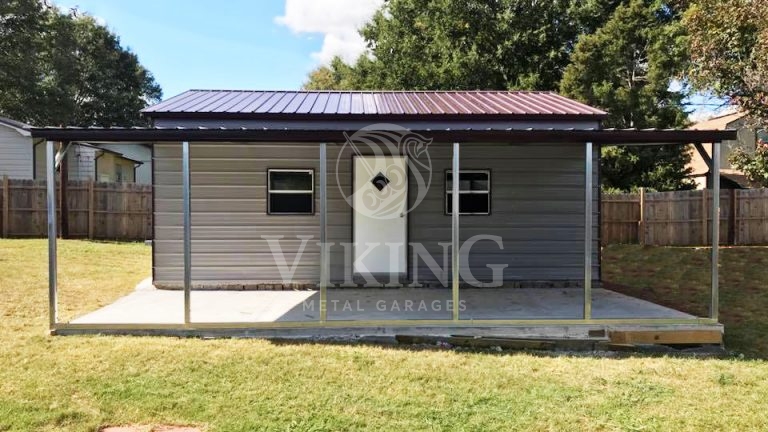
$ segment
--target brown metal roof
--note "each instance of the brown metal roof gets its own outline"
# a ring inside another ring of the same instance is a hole
[[[143,113],[151,117],[189,116],[194,117],[264,117],[289,119],[325,116],[344,117],[439,117],[506,117],[580,117],[601,118],[607,114],[603,111],[550,92],[516,91],[258,91],[191,90],[144,109]]]
[[[487,143],[567,143],[582,144],[589,141],[596,144],[639,145],[681,144],[707,142],[717,142],[736,138],[736,130],[714,131],[710,130],[608,129],[540,129],[486,128],[482,129],[415,129],[411,131],[432,139],[436,142]],[[346,141],[346,137],[356,131],[304,128],[185,128],[181,127],[171,128],[156,127],[152,128],[93,128],[65,127],[31,128],[32,137],[56,141],[92,141],[169,142],[192,141],[223,142],[275,142],[340,143]]]

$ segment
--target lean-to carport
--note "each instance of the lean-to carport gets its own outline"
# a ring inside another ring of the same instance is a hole
[[[320,243],[325,245],[327,234],[327,145],[344,142],[345,134],[353,131],[308,129],[158,128],[107,129],[91,128],[41,128],[32,130],[33,137],[47,139],[50,327],[52,332],[104,331],[135,332],[146,331],[178,331],[187,332],[224,330],[311,328],[432,327],[439,328],[568,325],[695,325],[718,324],[718,252],[719,224],[712,223],[711,280],[710,311],[708,317],[678,318],[596,318],[592,314],[593,190],[593,151],[601,145],[652,145],[714,143],[736,138],[735,131],[551,129],[507,129],[413,130],[439,144],[452,146],[452,170],[459,173],[461,146],[478,142],[499,144],[564,143],[584,147],[584,270],[582,315],[580,319],[465,319],[455,306],[449,319],[392,320],[329,320],[326,309],[329,281],[329,260],[327,248],[320,248],[320,277],[319,284],[320,308],[318,321],[240,322],[195,322],[191,316],[191,245],[190,142],[218,143],[236,142],[257,144],[261,142],[317,143],[320,164],[319,186]],[[56,231],[55,205],[54,142],[55,141],[159,142],[178,143],[182,148],[183,275],[183,323],[97,324],[59,322],[57,311]],[[459,242],[460,219],[457,200],[453,200],[451,255],[451,297],[454,304],[459,303]],[[720,145],[713,145],[713,192],[716,197],[719,193]],[[719,200],[714,199],[711,206],[715,221],[719,212]],[[453,182],[453,195],[458,196],[459,182]]]

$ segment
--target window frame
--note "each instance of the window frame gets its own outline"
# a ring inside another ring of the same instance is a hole
[[[492,214],[491,208],[492,180],[491,169],[459,169],[459,180],[462,173],[471,174],[485,174],[487,177],[487,190],[481,191],[475,191],[471,190],[463,191],[459,190],[459,195],[464,194],[485,194],[487,197],[487,212],[459,212],[459,216],[488,216]],[[448,204],[451,202],[448,197],[452,195],[452,190],[448,188],[448,175],[452,173],[452,169],[446,169],[444,177],[444,215],[448,216],[452,216],[452,208],[449,210]]]
[[[266,210],[267,215],[282,216],[311,216],[315,215],[315,185],[314,168],[276,168],[272,169],[267,169],[266,184]],[[311,197],[311,212],[274,212],[271,207],[271,198],[272,194],[285,195],[309,194]],[[307,190],[272,190],[271,185],[271,175],[273,172],[280,173],[296,173],[309,174],[311,179],[311,189]]]

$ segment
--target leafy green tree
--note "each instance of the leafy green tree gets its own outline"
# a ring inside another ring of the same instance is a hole
[[[690,36],[691,64],[686,74],[694,87],[701,90],[712,91],[715,95],[723,97],[752,116],[755,121],[764,125],[768,123],[768,3],[764,0],[697,0],[687,12],[683,22]]]
[[[361,30],[370,50],[352,66],[335,61],[312,72],[304,88],[325,89],[333,88],[434,90],[439,89],[522,89],[555,90],[569,61],[569,56],[579,35],[599,27],[620,0],[558,0],[548,1],[512,0],[389,0]]]
[[[141,124],[145,122],[140,116],[140,110],[148,104],[159,100],[163,94],[152,76],[139,62],[137,56],[121,46],[117,36],[96,22],[91,16],[80,14],[75,10],[64,13],[37,0],[8,0],[0,10],[0,32],[3,36],[3,57],[20,60],[7,62],[0,73],[0,114],[38,125],[75,125],[124,126]],[[24,24],[10,25],[17,17],[24,17]]]
[[[616,8],[609,20],[593,34],[582,37],[576,46],[560,85],[563,94],[609,111],[609,117],[604,123],[604,127],[629,128],[678,128],[687,126],[687,114],[683,106],[684,92],[669,89],[673,79],[686,63],[685,36],[680,23],[679,11],[671,5],[641,0],[631,0]],[[642,186],[658,190],[674,190],[694,187],[685,164],[691,159],[688,151],[682,146],[624,146],[603,148],[601,172],[605,187],[627,190]]]
[[[748,152],[741,148],[736,148],[729,158],[732,165],[744,173],[750,181],[763,187],[768,187],[768,142],[761,139],[757,143],[754,153]]]
[[[44,28],[45,12],[41,3],[36,0],[11,0],[0,2],[0,113],[23,120],[31,120],[36,118],[34,112],[41,102],[41,95],[38,83],[38,78],[41,74],[40,55],[43,45],[41,36]]]
[[[345,63],[340,57],[336,56],[332,60],[329,65],[322,65],[310,72],[307,80],[302,87],[306,90],[349,90],[361,88],[358,77],[360,73],[356,71],[353,67]],[[365,61],[362,57],[358,62],[358,65]],[[361,66],[357,66],[358,71]]]

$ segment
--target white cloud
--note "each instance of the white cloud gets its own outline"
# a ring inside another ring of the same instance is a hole
[[[341,56],[346,62],[353,62],[365,49],[365,43],[358,31],[381,5],[384,0],[286,0],[285,11],[284,15],[275,18],[276,23],[287,27],[296,34],[307,33],[319,33],[323,35],[323,43],[320,51],[312,53],[312,57],[321,63],[328,63],[336,55]]]

